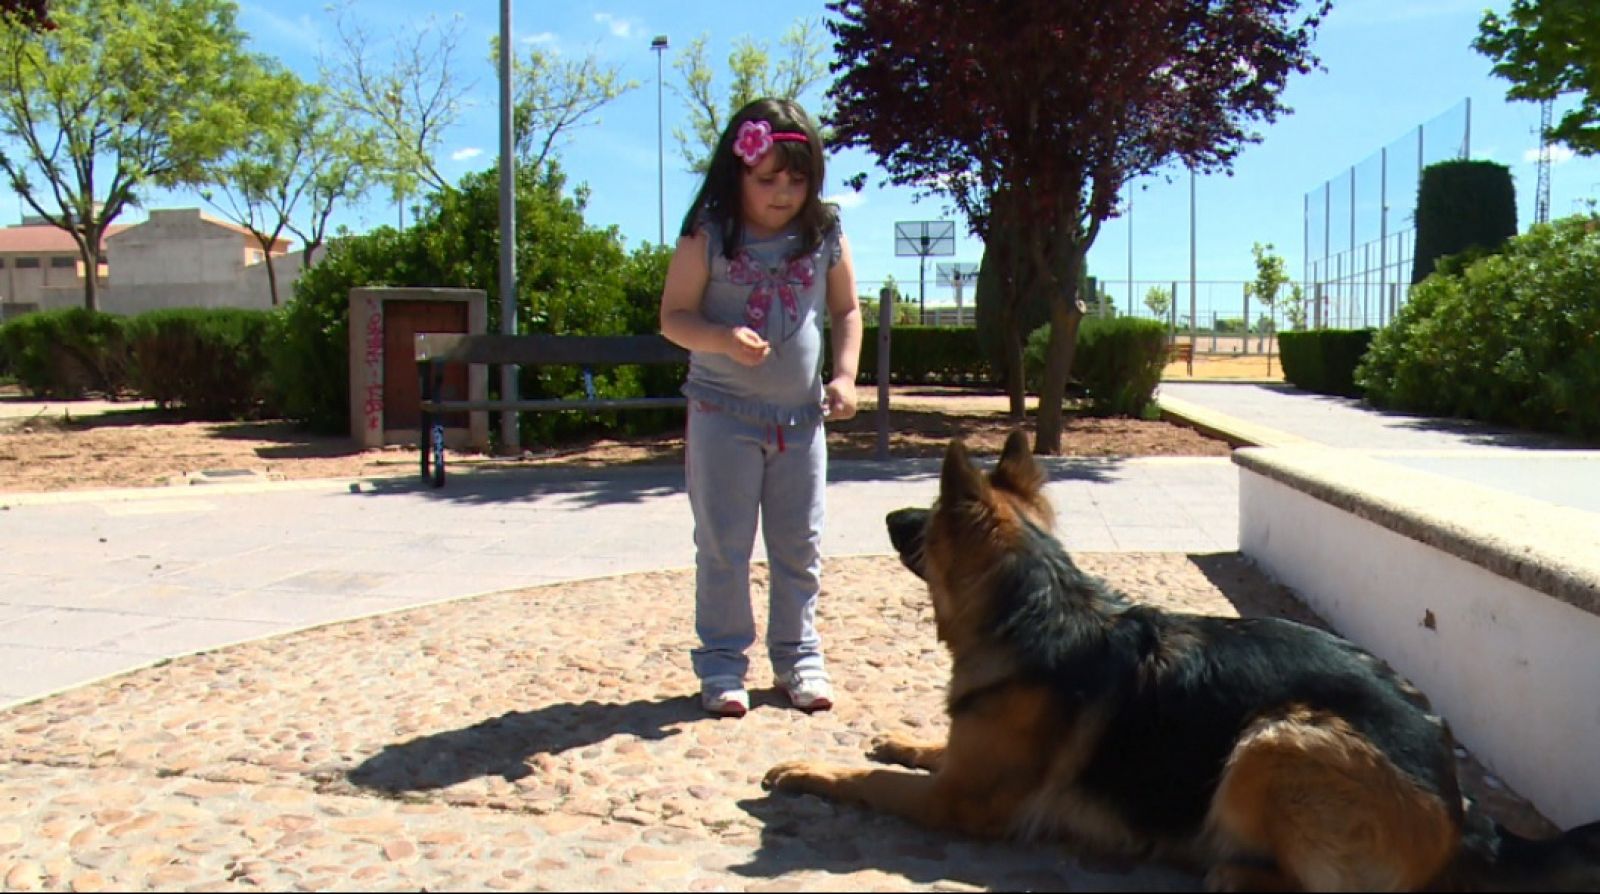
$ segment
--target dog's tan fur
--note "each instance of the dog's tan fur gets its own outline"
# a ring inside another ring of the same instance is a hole
[[[852,802],[934,828],[987,838],[1012,837],[1059,840],[1084,851],[1171,861],[1201,870],[1213,889],[1403,890],[1424,887],[1440,878],[1462,842],[1463,815],[1452,772],[1445,788],[1422,783],[1337,713],[1301,703],[1264,704],[1232,740],[1199,829],[1182,839],[1162,838],[1133,822],[1122,806],[1089,793],[1086,771],[1120,705],[1107,700],[1073,705],[1020,669],[1019,658],[994,629],[997,566],[1023,549],[1027,526],[1051,531],[1056,517],[1042,493],[1044,478],[1020,437],[1012,438],[993,473],[986,477],[972,468],[958,442],[946,457],[939,500],[928,516],[920,559],[942,640],[953,658],[950,728],[943,744],[893,737],[878,742],[869,758],[910,769],[836,767],[797,762],[776,766],[765,776],[768,787]],[[1181,620],[1169,626],[1138,672],[1154,680],[1207,644],[1205,627],[1184,627]],[[1407,686],[1402,698],[1416,702],[1419,727],[1448,735],[1426,711],[1426,699]],[[1161,746],[1183,750],[1187,743],[1177,737]]]

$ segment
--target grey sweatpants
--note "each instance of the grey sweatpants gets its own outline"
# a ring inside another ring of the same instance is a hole
[[[694,672],[702,680],[717,677],[746,678],[749,662],[746,652],[756,638],[750,592],[749,565],[759,516],[770,567],[768,653],[775,675],[797,670],[804,676],[826,676],[815,619],[821,567],[820,542],[824,513],[826,446],[823,425],[777,426],[750,421],[698,401],[691,401],[686,436],[687,489],[693,513],[696,554],[696,631],[701,645],[691,651]]]

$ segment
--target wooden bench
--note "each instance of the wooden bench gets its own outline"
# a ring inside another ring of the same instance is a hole
[[[444,484],[444,414],[477,411],[513,411],[530,412],[681,408],[687,405],[684,397],[597,398],[593,382],[593,367],[636,365],[682,364],[688,361],[688,351],[657,335],[595,336],[524,335],[518,336],[423,333],[415,335],[415,354],[421,386],[421,417],[418,442],[422,477],[436,488]],[[466,364],[534,366],[565,365],[581,367],[586,395],[583,399],[463,399],[443,395],[444,368],[454,364]]]
[[[1168,346],[1167,363],[1192,363],[1194,346],[1192,342],[1174,342]]]

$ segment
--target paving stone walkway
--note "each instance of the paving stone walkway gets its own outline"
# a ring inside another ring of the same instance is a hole
[[[766,794],[758,783],[770,764],[798,757],[857,763],[875,736],[894,731],[937,737],[945,727],[941,702],[948,668],[922,585],[887,556],[829,560],[821,619],[841,697],[836,711],[810,716],[787,709],[769,688],[756,691],[756,707],[743,721],[710,720],[697,709],[684,653],[691,645],[692,574],[683,570],[627,575],[490,595],[333,625],[179,659],[0,713],[0,882],[6,890],[377,890],[393,889],[600,890],[1192,890],[1197,879],[1158,867],[1085,867],[1058,847],[987,844],[924,831],[900,821],[808,797]],[[1083,554],[1080,563],[1139,597],[1173,609],[1313,618],[1237,555]],[[752,663],[764,684],[764,655]]]

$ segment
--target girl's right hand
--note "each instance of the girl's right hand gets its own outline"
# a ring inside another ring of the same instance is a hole
[[[725,353],[739,363],[746,366],[756,366],[763,362],[771,350],[768,342],[753,330],[745,326],[739,326],[730,329],[729,343]]]

